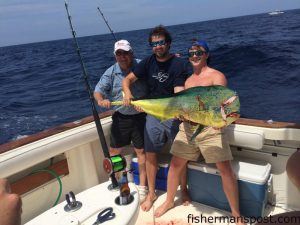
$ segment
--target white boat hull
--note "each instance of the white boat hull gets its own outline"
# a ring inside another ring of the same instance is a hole
[[[62,187],[62,195],[59,200],[59,207],[65,205],[65,194],[72,190],[76,195],[86,190],[104,182],[108,181],[108,175],[103,171],[102,167],[103,155],[94,123],[91,121],[84,124],[80,124],[74,123],[77,127],[68,128],[55,134],[8,150],[7,145],[0,146],[0,177],[8,178],[11,183],[15,186],[21,181],[27,179],[31,172],[37,168],[43,168],[48,166],[53,161],[54,165],[56,161],[66,160],[66,165],[68,172],[61,175]],[[268,124],[266,121],[258,121],[247,119],[242,119],[236,124],[232,125],[227,128],[226,132],[230,141],[232,151],[234,156],[238,156],[267,161],[271,164],[272,168],[273,181],[272,190],[269,194],[269,202],[276,205],[277,209],[275,212],[280,212],[288,210],[300,210],[300,195],[297,189],[292,185],[287,176],[285,168],[288,157],[300,148],[300,126],[295,124],[279,123]],[[23,204],[22,223],[25,224],[45,212],[51,208],[59,192],[59,186],[56,179],[50,179],[49,181],[39,186],[32,188],[21,194]],[[165,215],[155,221],[160,221],[170,218],[186,221],[188,214],[196,208],[201,208],[202,212],[222,214],[227,213],[196,203],[192,204],[191,208],[184,208],[177,203],[175,208],[171,210]],[[135,224],[148,224],[145,222],[154,220],[153,210],[149,210],[152,211],[147,213],[141,211]],[[106,140],[108,140],[111,123],[111,118],[108,117],[101,120]],[[163,194],[154,205],[155,208],[166,198]],[[132,147],[129,145],[124,154],[132,154]],[[274,206],[269,205],[273,211]],[[38,225],[48,224],[43,222]]]

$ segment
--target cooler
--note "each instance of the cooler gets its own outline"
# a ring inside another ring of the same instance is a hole
[[[270,173],[271,165],[266,162],[239,158],[232,161],[232,166],[238,180],[239,190],[240,211],[243,216],[250,217],[258,217],[263,216],[265,207],[267,202],[267,196],[268,188],[271,182],[271,177]],[[226,197],[222,187],[222,182],[219,173],[214,164],[207,164],[204,162],[190,162],[188,165],[188,187],[190,196],[193,201],[228,211],[231,211]]]
[[[166,191],[167,189],[167,178],[169,166],[168,160],[170,159],[163,157],[159,159],[159,163],[158,166],[159,166],[156,177],[156,189]],[[132,160],[131,167],[133,171],[133,177],[134,183],[138,185],[139,183],[139,175],[138,166],[138,162],[137,158],[133,158]]]

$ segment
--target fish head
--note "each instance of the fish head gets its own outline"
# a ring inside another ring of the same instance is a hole
[[[223,102],[221,108],[221,112],[223,120],[227,123],[225,124],[228,125],[232,123],[237,120],[240,116],[240,106],[239,97],[236,95],[234,95]]]

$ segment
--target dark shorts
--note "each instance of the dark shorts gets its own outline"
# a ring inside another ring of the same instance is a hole
[[[148,115],[147,114],[146,121],[145,130],[144,135],[145,133],[144,140],[145,144],[144,148],[146,152],[160,152],[163,148],[165,144],[169,141],[173,142],[177,133],[178,133],[180,121],[172,119],[161,122],[160,120],[152,116]]]
[[[110,147],[115,148],[120,148],[130,144],[132,140],[132,142],[134,147],[139,149],[144,148],[144,128],[146,120],[146,115],[145,113],[141,113],[133,115],[126,115],[122,114],[117,111],[112,115],[112,121],[110,141]]]

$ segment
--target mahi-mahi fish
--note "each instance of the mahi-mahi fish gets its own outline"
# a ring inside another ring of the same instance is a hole
[[[193,87],[169,96],[150,98],[132,100],[131,104],[140,108],[147,113],[163,121],[172,118],[177,118],[199,124],[205,126],[210,126],[216,128],[221,128],[227,126],[239,118],[240,104],[238,96],[233,90],[223,86],[196,86],[198,87]],[[111,103],[114,105],[121,105],[123,101],[116,101]]]

